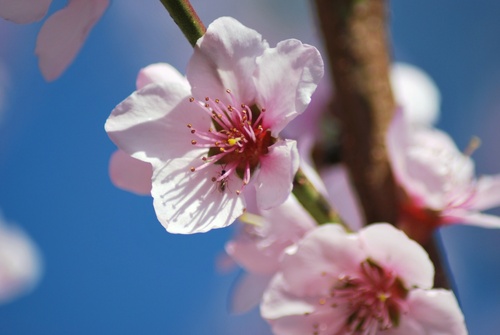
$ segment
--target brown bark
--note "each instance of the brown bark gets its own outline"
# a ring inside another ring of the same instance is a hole
[[[385,146],[385,134],[394,112],[395,106],[389,79],[390,60],[388,49],[386,19],[386,0],[315,0],[329,58],[331,74],[335,83],[336,108],[335,112],[339,120],[342,132],[341,139],[341,150],[342,160],[348,167],[352,180],[357,191],[368,222],[386,222],[395,223],[397,212],[397,202],[395,186],[389,166]]]

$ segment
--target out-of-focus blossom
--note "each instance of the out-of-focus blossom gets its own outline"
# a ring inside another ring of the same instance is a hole
[[[415,125],[424,126],[430,126],[434,125],[439,117],[441,98],[439,90],[433,80],[424,72],[419,67],[404,63],[396,63],[392,65],[391,74],[391,78],[392,88],[399,106],[404,110],[409,122]]]
[[[77,54],[92,28],[104,13],[109,4],[109,0],[69,0],[68,5],[64,8],[51,15],[43,25],[39,33],[35,52],[39,58],[39,66],[43,76],[46,80],[51,81],[57,79],[73,60]],[[46,14],[52,0],[38,0],[34,1],[18,0],[0,0],[0,16],[8,20],[18,23],[30,23],[42,19]]]
[[[293,178],[299,162],[295,141],[279,139],[278,134],[294,117],[304,111],[323,73],[323,62],[317,50],[296,40],[284,40],[271,49],[261,35],[231,18],[219,18],[209,26],[204,36],[199,39],[187,69],[188,84],[184,79],[178,78],[169,82],[151,82],[133,94],[114,109],[105,126],[110,138],[123,150],[133,157],[153,164],[152,193],[158,218],[168,231],[176,233],[194,233],[227,226],[243,213],[245,205],[242,195],[248,183],[253,183],[257,193],[257,205],[263,209],[274,207],[284,202],[291,191]]]
[[[37,249],[28,236],[18,227],[5,223],[2,217],[0,217],[0,304],[5,303],[20,295],[29,291],[38,282],[41,271],[41,264],[39,254]]]
[[[413,127],[408,124],[402,111],[398,111],[389,129],[387,139],[387,145],[390,161],[396,178],[405,194],[401,207],[401,220],[404,221],[410,218],[425,227],[431,228],[450,223],[464,223],[478,225],[485,227],[500,227],[500,218],[496,216],[480,213],[480,211],[500,205],[500,175],[484,176],[476,179],[474,175],[474,163],[468,154],[460,152],[450,137],[445,133],[436,129]]]
[[[400,231],[387,224],[377,224],[366,227],[355,234],[346,233],[340,226],[328,225],[320,226],[306,235],[296,246],[289,248],[283,258],[281,270],[272,280],[264,295],[261,310],[262,316],[269,321],[276,335],[286,335],[323,334],[350,335],[460,335],[467,334],[462,313],[452,292],[439,289],[431,289],[435,270],[424,249]]]

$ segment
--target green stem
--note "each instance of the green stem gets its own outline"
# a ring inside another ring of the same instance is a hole
[[[164,6],[167,10],[174,21],[179,27],[193,48],[195,46],[198,39],[205,33],[206,29],[204,25],[193,8],[188,0],[160,0]]]
[[[333,209],[327,200],[316,189],[313,185],[307,178],[300,168],[295,176],[293,183],[293,194],[319,225],[327,223],[337,223],[342,224],[345,228],[349,230],[341,220],[337,213]]]

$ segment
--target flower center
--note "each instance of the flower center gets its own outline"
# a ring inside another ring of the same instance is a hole
[[[203,163],[197,167],[189,167],[193,173],[213,164],[221,165],[221,170],[217,175],[212,177],[212,181],[217,184],[217,189],[221,192],[226,191],[231,175],[236,174],[243,182],[242,187],[235,192],[240,195],[242,188],[249,183],[252,174],[259,166],[261,156],[268,153],[268,147],[277,141],[271,135],[271,131],[263,126],[263,120],[266,110],[255,105],[251,106],[237,103],[233,94],[228,88],[226,92],[229,96],[232,104],[225,105],[218,99],[206,97],[204,101],[197,101],[212,118],[212,126],[206,131],[194,128],[191,124],[186,125],[195,137],[190,143],[195,146],[207,149],[207,155],[202,157]],[[190,102],[195,102],[195,98],[190,98]]]
[[[359,274],[354,276],[339,276],[330,290],[330,296],[326,298],[320,298],[319,304],[335,308],[339,308],[346,313],[347,318],[344,326],[337,335],[351,334],[362,335],[371,335],[383,330],[390,329],[398,326],[400,318],[401,312],[406,312],[408,307],[405,300],[408,292],[394,272],[385,270],[369,259],[361,263]]]

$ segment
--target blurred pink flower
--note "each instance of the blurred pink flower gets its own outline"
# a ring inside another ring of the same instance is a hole
[[[19,228],[15,226],[6,224],[0,216],[0,305],[7,302],[20,295],[29,291],[38,282],[41,272],[41,260],[37,248],[26,234]]]
[[[339,225],[320,226],[306,235],[296,246],[289,248],[283,258],[281,270],[273,279],[264,295],[261,310],[262,316],[269,321],[276,335],[332,334],[343,335],[355,334],[366,335],[430,335],[458,335],[467,334],[462,313],[452,292],[432,288],[434,269],[424,249],[390,224],[376,224],[364,228],[355,234],[346,233]]]
[[[43,76],[46,80],[51,81],[57,79],[73,60],[87,37],[89,32],[105,11],[109,4],[109,0],[69,0],[68,5],[64,8],[51,15],[43,25],[39,33],[35,52],[39,58],[39,66]],[[8,20],[18,23],[29,23],[37,21],[43,18],[46,14],[52,0],[39,0],[35,1],[19,0],[0,0],[0,16]]]
[[[436,129],[421,127],[411,127],[406,121],[402,111],[398,111],[389,129],[387,139],[387,146],[392,167],[396,178],[406,195],[402,202],[401,220],[412,218],[417,222],[432,228],[445,224],[456,223],[464,223],[496,228],[500,228],[500,217],[481,213],[480,211],[500,205],[500,175],[488,176],[483,176],[476,180],[474,174],[474,163],[469,155],[459,151],[450,137],[445,133]]]
[[[243,213],[246,204],[240,194],[250,182],[256,187],[258,208],[271,208],[283,203],[291,192],[293,178],[298,166],[298,156],[295,141],[279,139],[278,134],[290,120],[304,111],[323,73],[323,62],[317,50],[296,40],[281,41],[276,48],[270,48],[260,35],[231,18],[225,17],[216,20],[209,26],[205,35],[199,39],[187,69],[188,83],[178,77],[169,82],[152,82],[134,93],[114,109],[105,126],[109,136],[119,147],[133,157],[153,164],[152,194],[158,219],[170,233],[194,233],[227,226]]]

